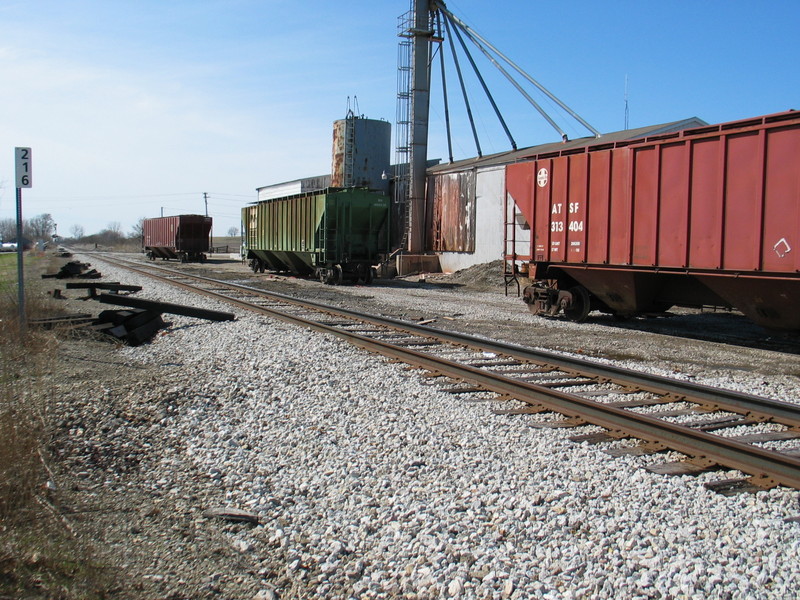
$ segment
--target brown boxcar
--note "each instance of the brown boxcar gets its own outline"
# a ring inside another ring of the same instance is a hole
[[[800,113],[793,111],[736,122],[709,126],[641,140],[588,147],[571,152],[551,153],[506,167],[506,207],[516,207],[514,216],[524,227],[513,226],[515,219],[507,215],[505,262],[534,281],[523,296],[533,313],[555,314],[561,309],[574,321],[584,320],[591,309],[622,315],[665,310],[674,305],[734,307],[764,327],[800,331]]]
[[[210,234],[212,226],[212,217],[200,215],[179,215],[144,220],[142,230],[142,245],[145,252],[152,261],[157,258],[168,259],[177,259],[183,262],[190,261],[204,261],[210,246]]]

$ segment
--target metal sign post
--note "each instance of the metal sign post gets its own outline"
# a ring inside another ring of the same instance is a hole
[[[17,254],[18,288],[18,316],[21,336],[25,334],[26,326],[24,284],[23,259],[24,244],[23,237],[22,202],[22,188],[32,188],[31,148],[21,147],[15,147],[16,184]]]

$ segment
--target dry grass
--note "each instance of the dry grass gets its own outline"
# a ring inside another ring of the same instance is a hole
[[[107,587],[99,570],[87,559],[87,551],[68,528],[54,499],[48,497],[48,441],[47,404],[52,398],[44,373],[51,372],[57,341],[55,332],[30,329],[21,332],[18,320],[16,260],[0,255],[0,598],[54,598],[68,600],[80,598],[102,598]],[[46,316],[53,313],[53,308],[43,291],[39,275],[47,268],[47,256],[28,255],[26,259],[26,318]]]

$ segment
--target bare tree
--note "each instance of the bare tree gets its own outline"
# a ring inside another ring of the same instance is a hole
[[[4,240],[8,240],[16,238],[16,219],[0,219],[0,239]]]
[[[55,222],[51,214],[47,213],[44,213],[26,220],[24,230],[26,235],[35,240],[50,239],[55,229]]]
[[[107,228],[92,236],[95,242],[107,246],[111,246],[119,243],[125,239],[121,232],[121,225],[117,222],[111,222]]]
[[[240,230],[236,227],[230,227],[227,232],[229,237],[234,237],[238,235]]]
[[[85,234],[84,227],[76,224],[71,227],[69,231],[72,238],[77,240],[83,238]]]
[[[128,236],[129,239],[138,239],[142,237],[143,233],[143,225],[145,218],[141,217],[136,224],[132,227],[131,231]]]

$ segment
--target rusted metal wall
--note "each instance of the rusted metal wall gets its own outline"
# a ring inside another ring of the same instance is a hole
[[[474,170],[455,173],[438,174],[428,179],[427,246],[429,250],[445,252],[473,252],[475,248],[476,174]]]

